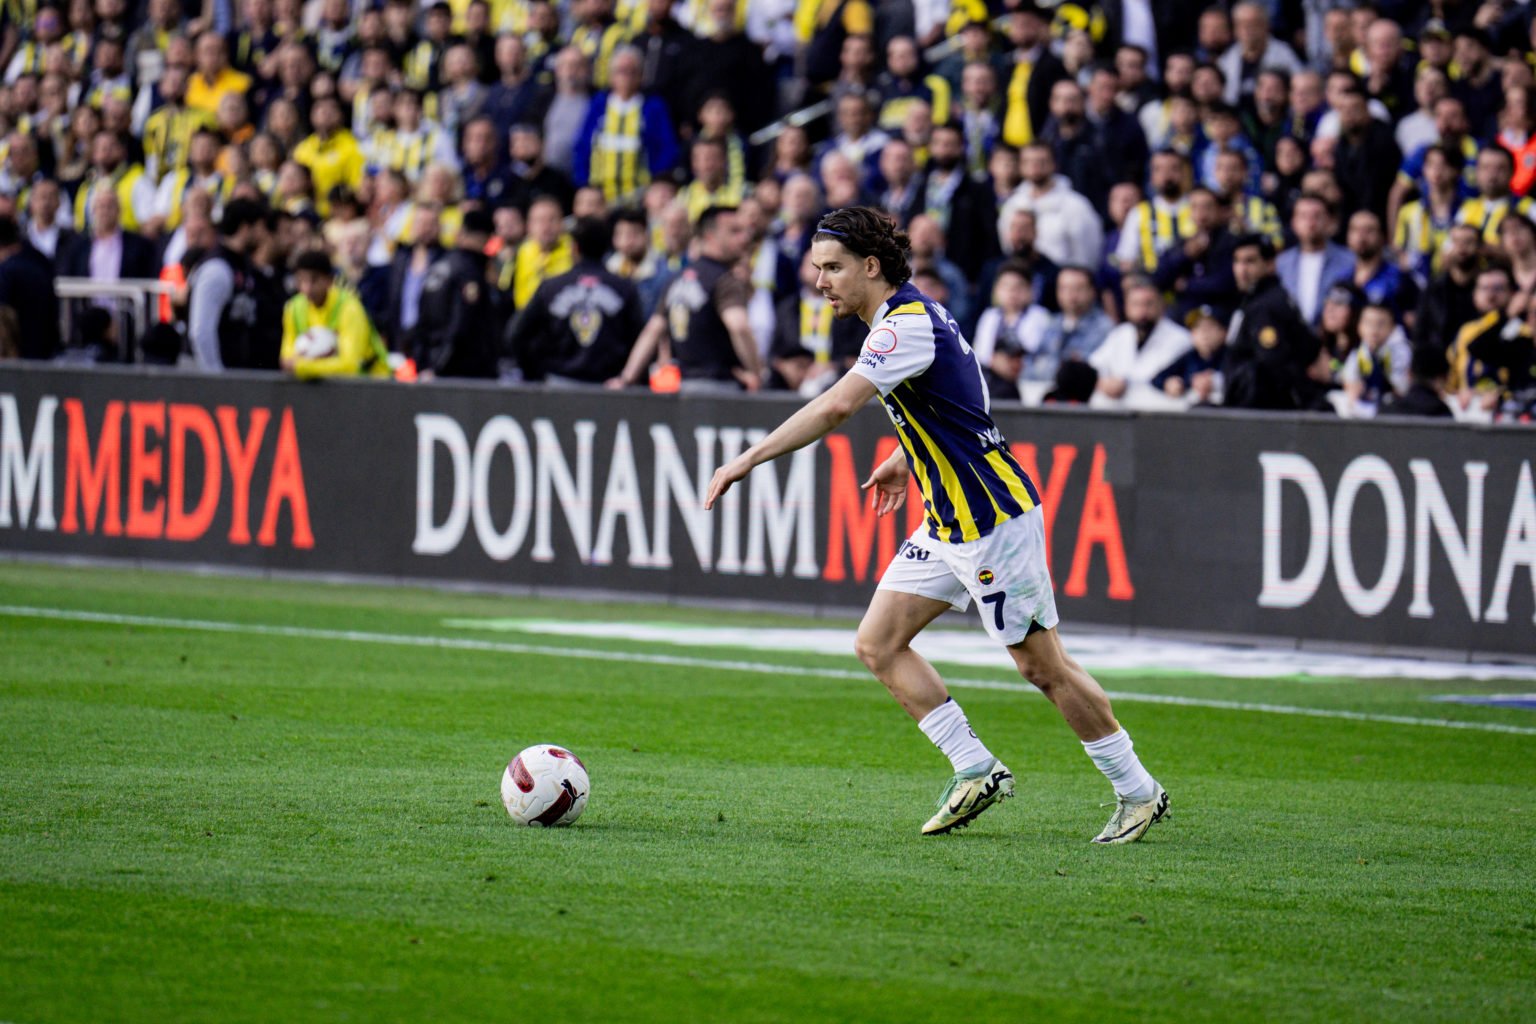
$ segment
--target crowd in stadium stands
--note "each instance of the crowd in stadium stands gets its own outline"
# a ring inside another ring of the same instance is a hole
[[[857,357],[865,326],[833,318],[807,254],[820,216],[843,205],[879,205],[909,233],[915,285],[948,308],[970,338],[994,400],[1176,410],[1198,404],[1525,421],[1534,407],[1532,322],[1536,315],[1536,26],[1532,5],[1496,0],[1060,0],[598,0],[3,0],[0,117],[0,355],[71,362],[120,361],[417,379],[475,377],[575,387],[723,392],[825,389]],[[60,278],[76,289],[130,278],[165,281],[139,330],[104,286],[83,299],[56,298]],[[824,100],[826,116],[784,117]]]

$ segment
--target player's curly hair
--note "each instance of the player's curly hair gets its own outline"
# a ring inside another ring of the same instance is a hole
[[[819,221],[813,240],[835,240],[860,258],[873,256],[879,261],[883,277],[892,285],[899,286],[908,281],[912,272],[907,258],[911,244],[907,233],[899,229],[891,218],[883,212],[867,207],[847,207],[829,213]]]

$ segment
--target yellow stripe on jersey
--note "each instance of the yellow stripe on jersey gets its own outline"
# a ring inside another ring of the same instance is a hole
[[[942,527],[937,518],[937,511],[930,483],[931,476],[926,464],[917,453],[917,447],[902,424],[894,422],[900,442],[913,463],[913,468],[920,491],[924,498],[929,520],[937,529]]]
[[[992,450],[986,453],[986,460],[1006,486],[1023,511],[1028,512],[1034,507],[1034,503],[1022,478],[1000,451]]]
[[[920,302],[910,302],[890,311],[887,316],[891,316],[907,314],[926,314],[926,307]]]
[[[893,390],[891,396],[930,454],[931,460],[939,471],[941,485],[960,522],[961,541],[977,540],[981,535],[959,479],[948,459]],[[909,389],[911,383],[903,382]],[[919,302],[910,304],[921,307]],[[951,543],[953,538],[951,529]]]
[[[1013,517],[1003,511],[978,471],[973,464],[967,466],[981,486],[995,514],[994,526]]]

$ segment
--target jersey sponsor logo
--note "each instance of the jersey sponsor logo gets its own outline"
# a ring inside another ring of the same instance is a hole
[[[931,552],[913,543],[909,540],[903,540],[899,548],[897,556],[916,561],[928,561]]]
[[[871,333],[866,340],[866,348],[869,352],[882,355],[892,353],[897,346],[897,336],[894,331],[887,328],[881,328]]]

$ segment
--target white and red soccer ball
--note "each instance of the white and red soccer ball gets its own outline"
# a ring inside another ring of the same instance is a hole
[[[519,824],[536,827],[551,827],[568,825],[576,821],[584,810],[590,789],[589,778],[583,763],[573,752],[559,746],[540,744],[526,748],[509,763],[503,774],[501,785],[502,801],[513,820]]]

